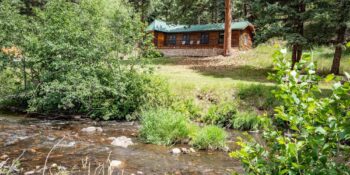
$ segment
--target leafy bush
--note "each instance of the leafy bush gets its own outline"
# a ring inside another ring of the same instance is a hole
[[[273,121],[267,121],[263,136],[264,140],[264,145],[260,144],[253,140],[243,140],[239,142],[241,149],[230,155],[240,159],[245,169],[248,174],[340,174],[350,174],[350,168],[343,163],[342,155],[348,151],[348,146],[343,144],[349,134],[346,130],[347,125],[350,118],[350,82],[348,81],[343,84],[339,82],[335,83],[330,96],[321,98],[314,94],[321,91],[318,85],[320,78],[315,75],[315,64],[306,62],[311,59],[310,55],[304,55],[302,61],[298,63],[295,70],[290,70],[291,64],[285,57],[283,53],[279,52],[274,54],[274,59],[276,74],[271,76],[278,82],[278,89],[275,93],[276,97],[281,101],[281,105],[275,108],[275,118],[285,121],[288,125],[284,128],[280,128],[273,125]],[[334,75],[326,77],[326,81],[333,81]],[[304,71],[305,75],[300,74]]]
[[[126,119],[131,120],[137,119],[138,116],[141,109],[157,106],[167,102],[170,97],[167,86],[163,81],[151,75],[143,74],[136,72],[126,70],[122,72],[120,71],[117,73],[112,71],[108,72],[101,72],[101,77],[87,77],[83,78],[76,75],[74,76],[67,76],[64,82],[58,82],[58,81],[47,83],[40,90],[35,97],[29,100],[30,111],[52,113],[57,112],[71,114],[82,113],[94,118],[101,118],[105,120],[115,119],[122,120]],[[104,79],[106,81],[100,81]]]
[[[189,132],[189,122],[187,118],[182,114],[174,111],[170,109],[161,108],[157,109],[153,109],[147,111],[142,114],[141,122],[140,137],[148,143],[163,145],[168,145],[179,142],[184,139],[188,138]]]
[[[196,119],[202,116],[202,109],[197,105],[193,99],[176,99],[172,104],[172,108],[176,111],[180,112],[187,115],[188,116],[192,119]]]
[[[235,103],[225,101],[218,104],[211,105],[208,110],[207,114],[202,117],[202,121],[208,124],[217,125],[223,127],[231,127],[231,122],[230,122],[235,116],[237,112],[237,109]]]
[[[261,125],[261,122],[259,116],[258,116],[253,112],[238,112],[232,120],[232,128],[240,130],[246,130],[259,129]]]
[[[227,134],[224,129],[221,128],[217,126],[212,125],[210,126],[204,126],[206,127],[200,129],[191,136],[191,140],[190,144],[199,149],[209,149],[213,150],[220,149],[225,149],[226,147],[226,142]]]
[[[143,42],[145,34],[142,28],[141,20],[133,14],[133,10],[122,0],[84,0],[77,2],[61,0],[50,0],[45,3],[44,8],[36,9],[30,18],[30,30],[26,31],[19,30],[7,31],[0,30],[0,50],[3,45],[16,46],[20,53],[14,60],[13,56],[0,53],[0,78],[10,75],[8,69],[12,74],[7,81],[6,90],[0,90],[0,103],[5,106],[10,102],[1,99],[12,99],[8,96],[14,97],[23,96],[27,98],[14,98],[11,103],[28,104],[27,108],[29,112],[75,114],[81,114],[96,118],[101,118],[105,120],[114,119],[135,119],[141,109],[156,106],[167,102],[169,96],[166,85],[159,79],[153,77],[150,71],[142,66],[130,64],[122,65],[118,59],[126,57],[131,60],[138,60],[130,54],[141,42],[145,52],[147,48],[147,42]],[[0,4],[0,15],[4,18],[6,23],[0,22],[0,29],[13,29],[24,28],[21,24],[29,20],[21,16],[19,10],[13,5],[14,1],[6,0]],[[27,84],[26,88],[22,88],[22,84]],[[26,64],[26,68],[21,67]]]

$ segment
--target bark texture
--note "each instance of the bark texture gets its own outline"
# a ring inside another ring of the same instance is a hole
[[[232,29],[231,31],[232,15],[231,0],[225,0],[225,27],[224,49],[224,56],[230,56],[231,54],[231,43]]]

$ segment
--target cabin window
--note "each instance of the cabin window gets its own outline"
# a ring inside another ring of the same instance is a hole
[[[219,34],[219,38],[218,43],[220,44],[224,44],[224,32],[220,32]]]
[[[185,45],[189,45],[190,43],[190,35],[188,34],[184,34],[183,37],[182,44]]]
[[[167,35],[167,43],[166,41],[167,45],[176,45],[176,34],[169,34],[171,35]]]
[[[209,34],[207,33],[201,33],[200,43],[203,44],[209,44]]]

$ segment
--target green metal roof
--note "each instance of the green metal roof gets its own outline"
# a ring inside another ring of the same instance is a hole
[[[199,25],[176,25],[168,24],[165,22],[160,20],[156,20],[150,24],[147,28],[146,31],[158,31],[168,33],[177,33],[190,32],[209,31],[217,31],[224,30],[224,23],[207,24]],[[232,22],[232,27],[231,25],[232,30],[243,30],[249,26],[253,26],[250,22],[246,21],[243,21],[239,22]]]

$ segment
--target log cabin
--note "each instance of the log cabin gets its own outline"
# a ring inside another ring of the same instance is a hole
[[[166,56],[215,56],[223,54],[224,34],[224,23],[220,23],[199,25],[172,25],[160,20],[156,20],[147,27],[146,31],[152,33],[154,37],[153,42],[156,48]],[[242,21],[240,22],[232,22],[232,46],[233,50],[247,50],[252,48],[253,42],[253,36],[255,29],[251,23],[247,21]]]

